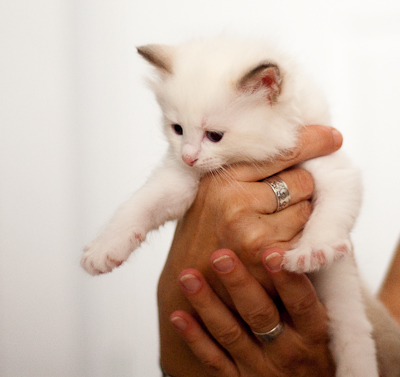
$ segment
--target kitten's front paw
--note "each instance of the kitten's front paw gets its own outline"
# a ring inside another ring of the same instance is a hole
[[[307,273],[319,270],[321,268],[329,265],[336,260],[351,252],[352,248],[351,241],[346,239],[335,243],[318,243],[308,244],[304,242],[300,242],[297,248],[286,252],[283,261],[283,268],[288,271],[300,273]]]
[[[123,262],[127,260],[132,251],[136,249],[143,242],[145,238],[144,232],[136,231],[130,237],[103,235],[101,235],[84,248],[84,253],[81,259],[81,265],[90,275],[96,275],[111,272],[116,267],[120,266]]]

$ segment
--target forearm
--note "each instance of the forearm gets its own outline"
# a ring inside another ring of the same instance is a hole
[[[206,210],[205,206],[199,206],[197,201],[182,220],[178,223],[171,249],[159,281],[158,292],[161,361],[162,367],[174,376],[182,375],[199,377],[205,376],[204,369],[187,345],[172,327],[170,317],[173,312],[178,309],[194,314],[194,310],[178,287],[178,276],[184,267],[192,267],[201,270],[205,275],[209,275],[210,268],[208,262],[209,255],[218,248],[218,243],[212,232],[207,230],[209,224],[203,220],[208,216],[202,216]]]
[[[396,320],[400,323],[400,240],[390,266],[389,270],[383,283],[381,289],[379,293],[379,298],[388,309]]]

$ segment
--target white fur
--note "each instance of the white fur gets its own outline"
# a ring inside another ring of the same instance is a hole
[[[301,128],[309,124],[329,125],[329,115],[323,97],[297,69],[290,59],[283,55],[274,47],[264,42],[223,38],[194,41],[176,47],[158,46],[147,46],[138,51],[156,67],[157,77],[151,84],[164,114],[164,130],[170,144],[170,149],[162,164],[153,174],[149,181],[122,206],[99,237],[86,247],[81,265],[91,274],[107,273],[127,259],[131,252],[140,245],[150,230],[156,229],[166,221],[182,217],[195,198],[201,174],[236,162],[269,160],[294,147]],[[315,180],[314,210],[304,230],[303,236],[295,249],[286,253],[284,263],[285,269],[298,272],[310,272],[318,293],[328,310],[332,340],[332,351],[337,364],[337,377],[379,377],[371,325],[366,316],[361,294],[360,281],[354,261],[349,233],[353,226],[360,207],[361,187],[359,174],[344,155],[338,152],[331,155],[303,163],[303,167],[311,172]],[[276,100],[269,85],[255,86],[253,90],[242,90],[238,85],[241,79],[261,62],[269,62],[278,66],[282,81]],[[206,138],[206,131],[224,132],[222,140],[216,143]],[[183,135],[177,135],[172,128],[173,123],[183,127]],[[182,161],[183,157],[195,163],[190,167]]]

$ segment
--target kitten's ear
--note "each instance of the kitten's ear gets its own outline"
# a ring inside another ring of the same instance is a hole
[[[173,73],[173,47],[164,45],[150,44],[152,45],[148,45],[137,47],[137,50],[140,55],[151,64],[162,72],[164,73],[171,74]]]
[[[251,70],[242,77],[239,81],[237,85],[239,90],[249,92],[254,92],[263,89],[267,91],[267,95],[270,102],[275,102],[280,93],[282,84],[282,80],[279,68],[276,64],[265,62],[263,62]]]

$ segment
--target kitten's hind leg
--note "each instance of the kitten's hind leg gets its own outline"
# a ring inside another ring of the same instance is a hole
[[[379,377],[375,343],[372,337],[372,326],[367,317],[361,288],[361,284],[357,269],[351,255],[347,255],[327,269],[321,270],[310,276],[319,297],[326,308],[329,320],[329,330],[331,339],[330,348],[336,364],[336,377]]]
[[[167,221],[182,217],[193,201],[198,188],[198,177],[167,159],[165,164],[155,170],[145,185],[130,197],[117,211],[100,235],[85,247],[81,262],[82,267],[89,273],[93,275],[109,272],[126,261],[129,256],[145,239],[148,232],[157,228]]]

